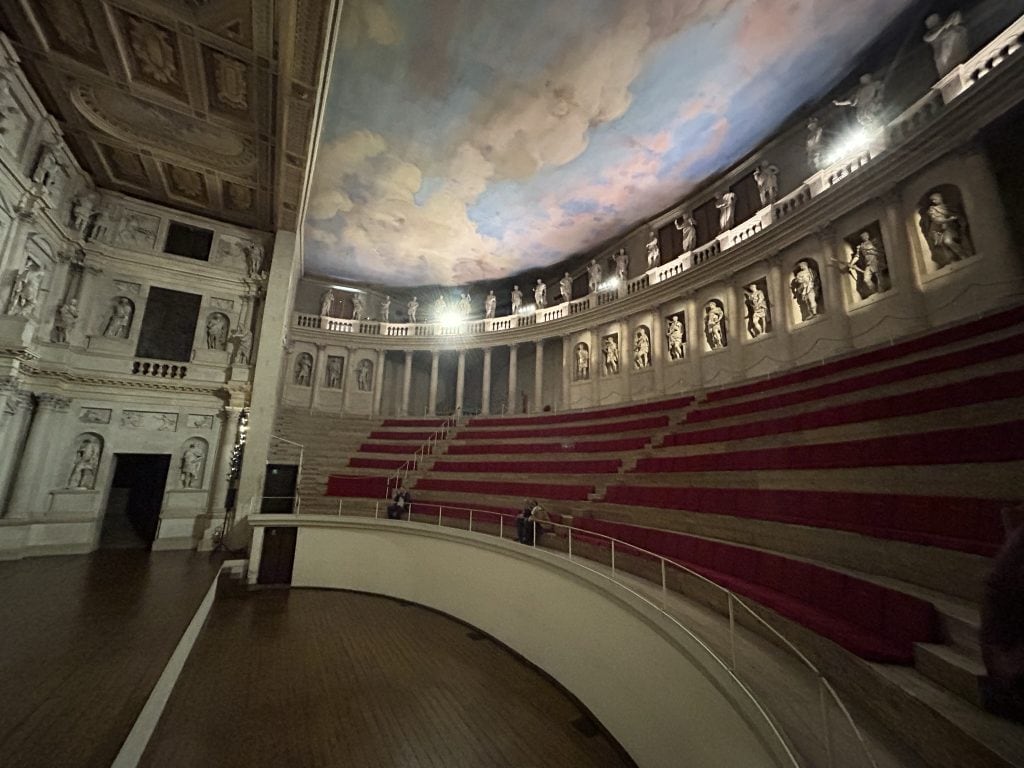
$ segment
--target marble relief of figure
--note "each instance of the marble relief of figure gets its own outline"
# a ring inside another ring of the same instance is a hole
[[[69,479],[66,488],[73,489],[92,490],[95,485],[102,449],[101,443],[97,437],[86,435],[81,441],[76,451]]]
[[[716,200],[715,205],[719,212],[719,218],[720,232],[726,232],[734,226],[736,195],[731,192],[725,192],[721,197]]]
[[[563,302],[567,302],[572,300],[572,290],[573,280],[569,272],[566,272],[559,282],[560,291],[561,297]]]
[[[660,248],[657,233],[651,229],[649,234],[649,238],[646,245],[647,253],[647,264],[649,270],[657,266],[660,261]]]
[[[490,290],[484,301],[485,311],[485,319],[492,319],[495,317],[497,300],[493,290]]]
[[[808,121],[807,128],[807,135],[805,143],[807,159],[808,165],[812,171],[816,171],[821,168],[823,159],[823,129],[818,119],[813,117]]]
[[[125,339],[129,338],[134,312],[134,303],[126,297],[119,297],[115,300],[111,314],[103,330],[103,336],[110,338],[120,338]]]
[[[358,390],[364,392],[370,392],[373,388],[373,363],[367,359],[361,360],[356,369],[357,385]]]
[[[518,285],[514,285],[511,294],[511,312],[513,315],[518,314],[521,308],[523,299],[523,294]]]
[[[54,322],[50,337],[51,342],[55,343],[64,344],[68,343],[69,334],[73,331],[79,317],[78,302],[77,298],[71,298],[60,306],[57,310],[54,317]]]
[[[625,248],[621,248],[614,253],[612,258],[615,265],[615,274],[620,283],[625,283],[628,278],[629,256]]]
[[[221,313],[214,313],[209,316],[206,326],[206,340],[207,348],[213,350],[226,350],[229,330],[229,322],[226,316]]]
[[[763,207],[774,204],[778,197],[779,186],[778,177],[779,171],[778,167],[770,163],[761,163],[754,171],[753,176],[758,188],[761,205]]]
[[[32,317],[39,301],[39,294],[45,271],[40,265],[33,261],[28,261],[25,267],[18,272],[14,280],[8,302],[7,314],[28,318]]]
[[[537,309],[541,309],[546,308],[547,288],[542,279],[538,279],[534,289],[535,305]]]
[[[967,60],[970,54],[968,44],[968,33],[961,12],[955,11],[944,20],[938,13],[928,16],[925,21],[927,31],[923,40],[932,47],[934,61],[939,78],[942,78],[958,66]]]
[[[298,386],[310,386],[313,364],[312,356],[308,353],[300,353],[297,358],[294,369],[294,384]]]
[[[942,192],[931,192],[927,197],[927,205],[921,213],[921,225],[926,237],[931,253],[932,260],[941,268],[953,262],[965,259],[973,255],[973,250],[969,238],[966,217],[959,207],[947,201]]]
[[[325,384],[328,389],[341,389],[342,385],[342,375],[343,367],[342,358],[332,356],[328,358],[325,374]]]
[[[602,270],[601,265],[594,259],[591,260],[587,268],[588,276],[588,289],[591,294],[598,291],[602,281]]]
[[[802,320],[807,321],[818,315],[819,309],[818,297],[820,290],[820,285],[817,274],[811,267],[807,260],[800,260],[797,265],[790,283],[791,293],[800,310]]]
[[[767,332],[768,312],[768,303],[766,295],[757,283],[752,283],[746,289],[744,299],[747,310],[747,328],[750,338],[756,338]]]
[[[381,312],[381,321],[386,323],[390,321],[390,314],[391,298],[387,294],[382,301],[380,306]]]
[[[366,300],[364,294],[360,293],[355,293],[353,296],[353,310],[352,319],[358,321],[367,319],[366,314]]]
[[[697,238],[697,228],[695,219],[689,212],[674,221],[675,229],[680,232],[681,242],[681,249],[680,253],[686,253],[693,250],[696,246]]]
[[[684,327],[678,315],[672,315],[667,322],[665,331],[669,356],[671,360],[676,360],[684,358]]]
[[[413,296],[411,300],[407,304],[408,323],[417,323],[417,314],[419,303],[416,296]]]
[[[181,487],[187,489],[201,488],[204,468],[206,457],[205,445],[197,439],[187,444],[182,454],[179,467],[180,481]]]
[[[651,364],[650,349],[650,335],[646,326],[640,326],[636,331],[634,337],[634,369],[641,370],[648,368]]]
[[[725,326],[725,314],[723,305],[717,300],[713,300],[705,306],[704,327],[705,339],[710,350],[715,350],[727,347],[728,341]]]
[[[324,317],[330,317],[333,308],[334,298],[333,290],[329,289],[321,295],[320,302],[320,315]]]
[[[605,375],[613,375],[618,373],[619,369],[619,351],[617,341],[617,333],[604,337],[602,344],[602,350],[604,361],[604,371]]]
[[[883,100],[884,88],[884,82],[877,80],[870,74],[863,74],[860,78],[858,87],[850,99],[832,101],[835,106],[844,106],[854,108],[857,122],[862,127],[870,131],[881,129],[881,121],[884,104]]]
[[[589,379],[590,357],[589,347],[586,343],[580,342],[575,346],[575,361],[574,380],[580,381]]]

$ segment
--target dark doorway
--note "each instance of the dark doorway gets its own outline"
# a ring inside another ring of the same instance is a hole
[[[130,548],[149,549],[156,536],[171,457],[169,454],[115,454],[116,467],[102,526],[99,544],[101,548]]]
[[[294,502],[298,473],[297,465],[268,464],[264,482],[263,497],[260,507],[260,513],[277,514],[289,514],[293,512]]]
[[[280,584],[291,584],[297,536],[297,527],[266,527],[264,534],[263,544],[259,567],[258,583],[263,585]]]

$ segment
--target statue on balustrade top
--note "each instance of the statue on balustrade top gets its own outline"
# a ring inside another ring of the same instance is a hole
[[[320,315],[326,317],[331,316],[333,306],[334,298],[333,290],[329,289],[321,295],[320,302]]]
[[[538,278],[536,285],[534,289],[535,305],[537,309],[543,309],[546,307],[547,293],[547,289],[542,279]]]
[[[448,306],[447,301],[444,295],[439,295],[435,301],[433,312],[435,321],[440,321],[444,318],[448,311]]]
[[[775,203],[778,197],[779,185],[778,179],[779,171],[778,167],[770,163],[761,163],[754,171],[753,176],[758,188],[761,205],[763,207],[771,205]]]
[[[497,300],[493,290],[490,290],[484,301],[485,313],[485,318],[492,319],[495,317]]]
[[[98,439],[90,435],[86,435],[82,439],[76,451],[70,476],[66,488],[73,489],[92,490],[95,485],[102,449]]]
[[[668,352],[671,360],[683,359],[684,355],[683,342],[684,344],[684,327],[678,315],[672,315],[667,321],[665,334],[667,339]]]
[[[858,124],[865,129],[871,131],[876,131],[882,129],[882,115],[884,107],[883,99],[885,83],[874,78],[869,72],[860,77],[859,85],[851,98],[833,101],[834,106],[845,106],[854,108]]]
[[[817,274],[808,260],[800,260],[797,265],[790,283],[791,293],[800,310],[802,321],[810,320],[818,315],[819,309],[820,282]]]
[[[358,391],[369,392],[373,390],[373,363],[368,359],[362,359],[358,365],[356,370],[357,386]]]
[[[658,266],[660,259],[660,248],[657,233],[652,229],[649,234],[649,239],[646,245],[647,253],[647,262],[648,270]]]
[[[590,351],[588,345],[583,342],[579,342],[575,348],[575,361],[574,380],[580,381],[589,379],[590,357]]]
[[[217,312],[209,315],[206,326],[206,340],[207,348],[211,350],[226,350],[229,330],[229,322],[227,317],[222,313]]]
[[[95,192],[87,190],[76,197],[73,201],[71,207],[71,225],[75,230],[84,235],[88,232],[90,223],[96,211],[97,196]]]
[[[602,270],[601,265],[594,259],[591,260],[587,268],[588,276],[588,289],[591,294],[595,293],[599,290],[602,280]]]
[[[110,338],[129,338],[134,312],[134,303],[129,299],[122,296],[115,300],[110,316],[103,330],[103,336]]]
[[[411,300],[407,304],[408,323],[417,323],[417,314],[419,303],[416,296],[413,296]]]
[[[932,260],[941,268],[953,262],[965,259],[973,255],[974,251],[970,240],[966,218],[960,206],[946,199],[943,193],[935,191],[927,195],[927,205],[921,212],[921,225],[926,237],[931,253]]]
[[[206,455],[204,443],[199,440],[193,440],[188,442],[181,456],[179,468],[181,488],[192,489],[201,488]]]
[[[464,318],[468,317],[472,309],[472,300],[469,293],[462,293],[457,306],[459,314]]]
[[[646,326],[641,326],[636,329],[634,340],[634,369],[641,370],[648,368],[651,364],[650,349],[650,335]]]
[[[32,318],[38,303],[41,284],[46,272],[37,262],[29,260],[22,270],[18,272],[14,280],[8,302],[6,314],[28,318]]]
[[[681,254],[691,251],[696,247],[697,235],[697,229],[696,222],[692,214],[687,213],[673,221],[676,230],[680,232],[681,242]]]
[[[746,287],[744,299],[747,310],[747,328],[749,336],[753,339],[758,337],[767,332],[768,314],[768,303],[766,295],[757,283],[753,283]]]
[[[615,265],[615,274],[620,283],[625,283],[628,278],[629,256],[625,248],[621,248],[614,253],[612,258]]]
[[[969,58],[968,31],[960,11],[954,11],[944,21],[939,14],[931,14],[925,19],[926,33],[923,40],[933,48],[933,56],[937,72],[940,79]]]
[[[734,193],[726,191],[721,197],[716,200],[715,205],[719,212],[719,218],[720,232],[726,232],[734,226],[736,196]]]
[[[514,315],[518,313],[522,305],[523,298],[523,294],[518,285],[514,285],[511,294],[511,313]]]
[[[812,171],[817,171],[822,167],[823,161],[823,128],[816,117],[812,117],[808,122],[807,127],[807,135],[805,144],[808,164]]]
[[[563,302],[568,302],[572,300],[572,290],[573,280],[569,272],[565,272],[563,278],[560,279],[559,284],[561,297]]]
[[[51,343],[67,344],[69,335],[73,330],[79,317],[78,300],[75,298],[71,298],[60,306],[55,313],[53,327],[51,331],[50,337]]]
[[[848,274],[852,280],[859,296],[863,299],[875,294],[887,291],[890,287],[886,255],[882,243],[875,239],[869,231],[862,231],[859,236],[847,260],[838,259],[834,260],[839,269]]]
[[[328,389],[341,389],[342,385],[342,377],[343,365],[341,357],[331,356],[328,358],[325,375],[325,384]]]
[[[616,333],[604,337],[602,345],[602,349],[604,361],[604,371],[605,375],[613,375],[618,373],[619,369],[619,351],[617,342],[618,338]]]
[[[709,302],[705,307],[704,326],[705,337],[709,350],[715,350],[725,348],[728,344],[725,322],[726,317],[724,307],[720,301],[716,299]]]
[[[389,295],[386,295],[381,303],[381,321],[386,323],[390,321],[390,313],[391,299]]]
[[[294,384],[298,386],[310,386],[312,373],[313,363],[312,356],[308,353],[302,353],[297,356],[294,371]]]
[[[367,320],[366,301],[365,295],[361,293],[355,293],[353,296],[353,310],[352,319],[356,321]]]

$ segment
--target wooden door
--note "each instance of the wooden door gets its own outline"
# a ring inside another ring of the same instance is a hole
[[[267,527],[264,532],[263,545],[258,574],[258,583],[265,585],[283,584],[287,585],[291,583],[297,537],[297,527]]]

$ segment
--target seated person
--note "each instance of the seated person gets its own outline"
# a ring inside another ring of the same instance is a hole
[[[387,514],[389,519],[401,519],[411,508],[411,494],[401,483],[396,490],[392,499],[392,503],[387,506]]]
[[[527,507],[517,518],[517,528],[518,540],[522,543],[531,545],[535,543],[534,536],[536,532],[537,540],[545,530],[544,523],[550,523],[550,519],[542,506],[534,500],[530,500]]]

